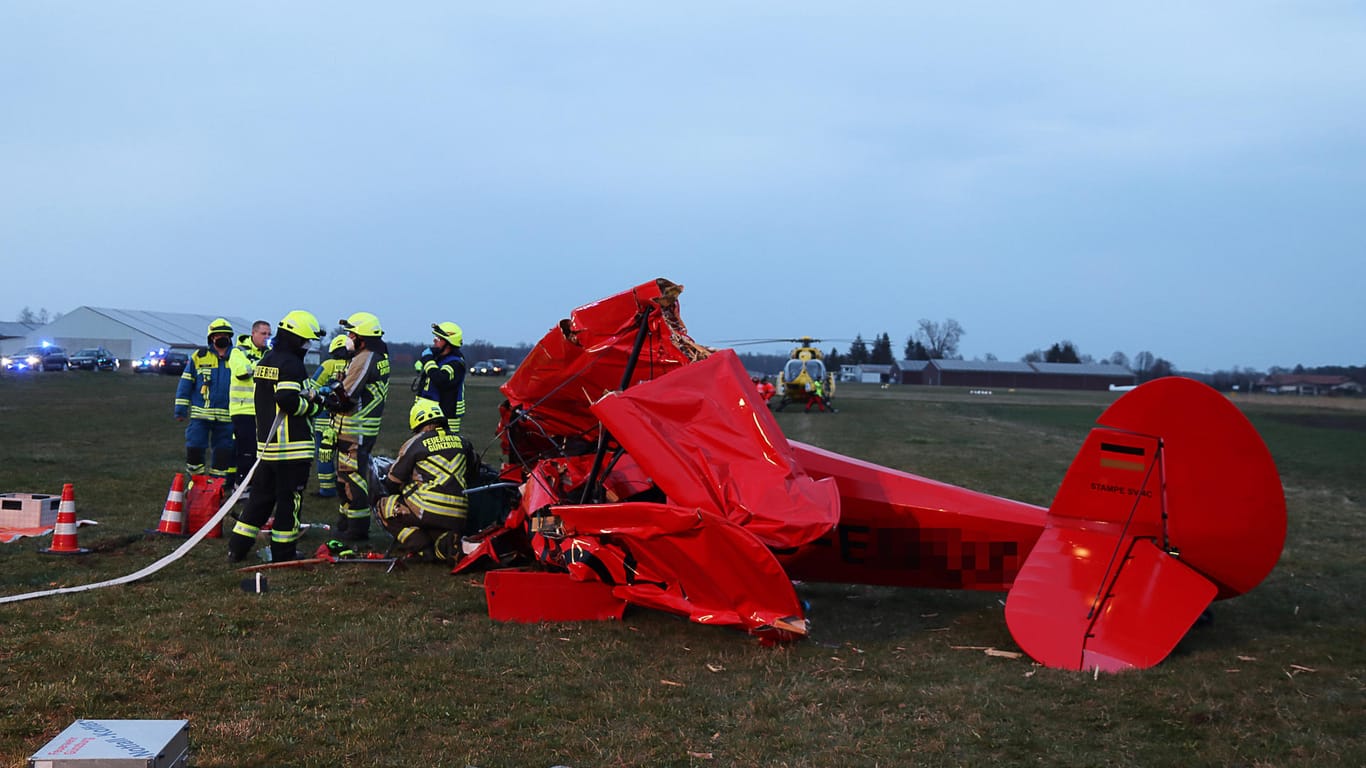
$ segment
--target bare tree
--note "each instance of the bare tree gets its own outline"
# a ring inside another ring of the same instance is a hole
[[[938,359],[956,359],[959,341],[965,332],[959,323],[954,319],[950,318],[941,323],[922,318],[918,323],[917,339],[921,341],[929,352],[931,358]]]
[[[1106,360],[1109,364],[1127,368],[1129,365],[1129,359],[1127,355],[1121,351],[1116,351]]]
[[[1133,359],[1133,370],[1137,373],[1141,374],[1151,369],[1156,358],[1150,351],[1144,350],[1136,354]]]
[[[61,313],[52,314],[45,308],[41,308],[36,312],[26,305],[21,310],[17,319],[18,322],[31,325],[45,325],[61,316]]]

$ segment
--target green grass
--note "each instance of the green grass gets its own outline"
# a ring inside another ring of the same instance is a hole
[[[269,593],[242,593],[219,540],[208,540],[166,570],[133,585],[0,606],[0,764],[17,766],[76,718],[188,718],[196,766],[610,766],[1135,765],[1352,766],[1366,764],[1366,610],[1366,514],[1366,440],[1361,413],[1294,400],[1245,404],[1280,465],[1290,508],[1289,538],[1281,563],[1260,589],[1217,606],[1214,625],[1194,631],[1161,666],[1144,672],[1097,678],[984,655],[980,646],[1013,650],[999,595],[802,584],[814,630],[807,642],[767,649],[746,636],[651,612],[630,611],[623,622],[555,625],[496,624],[487,619],[480,578],[419,567],[389,574],[359,566],[271,573]],[[85,558],[45,558],[32,540],[0,547],[0,592],[7,595],[132,573],[179,543],[142,535],[158,521],[172,473],[183,467],[182,428],[170,417],[174,378],[72,373],[0,381],[0,491],[58,492],[65,481],[75,483],[78,516],[101,524],[79,530]],[[792,438],[991,493],[1047,505],[1088,427],[1113,394],[995,392],[841,386],[837,414],[781,413],[778,420]],[[491,447],[500,380],[474,379],[465,432]],[[397,379],[378,452],[392,456],[403,438],[410,392]],[[304,519],[330,522],[333,506],[309,496]]]

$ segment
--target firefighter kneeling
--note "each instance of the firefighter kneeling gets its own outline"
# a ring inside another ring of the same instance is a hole
[[[478,469],[465,443],[457,434],[450,432],[445,416],[437,402],[419,398],[410,411],[410,427],[415,433],[403,446],[384,480],[385,490],[390,494],[379,501],[378,513],[382,526],[396,538],[396,550],[416,559],[454,563],[460,554],[460,539],[467,515],[468,504],[464,491],[469,481],[468,474]]]

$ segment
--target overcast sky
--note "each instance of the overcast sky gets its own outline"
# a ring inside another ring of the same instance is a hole
[[[312,310],[327,325],[358,309],[377,313],[392,341],[428,341],[431,321],[456,320],[471,341],[534,342],[571,308],[659,276],[684,284],[683,318],[699,342],[808,335],[841,340],[890,333],[898,356],[920,318],[961,322],[963,356],[1011,360],[1065,338],[1096,358],[1148,350],[1185,370],[1366,363],[1366,7],[1357,2],[1142,2],[1123,10],[1091,2],[392,2],[83,2],[0,0],[0,319],[15,319],[24,306],[61,313],[83,305],[277,318],[294,307]]]

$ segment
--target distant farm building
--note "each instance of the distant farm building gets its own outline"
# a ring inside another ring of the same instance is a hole
[[[878,383],[889,383],[897,380],[897,370],[895,366],[888,364],[866,364],[841,365],[840,374],[840,381],[847,382]]]
[[[937,359],[928,361],[902,360],[897,365],[899,383],[910,384],[979,388],[1026,388],[1108,390],[1112,386],[1130,386],[1136,383],[1136,375],[1126,367],[1102,364],[1078,363],[1029,363],[1021,362],[946,360]]]
[[[1359,394],[1363,391],[1360,384],[1346,376],[1305,374],[1272,374],[1258,381],[1255,385],[1255,389],[1274,394],[1319,395],[1328,394]]]

